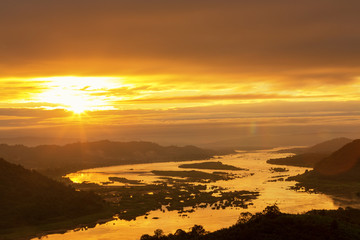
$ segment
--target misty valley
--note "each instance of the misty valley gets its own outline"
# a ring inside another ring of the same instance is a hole
[[[275,0],[175,0],[0,0],[0,240],[360,240],[360,0],[307,0],[297,1]]]
[[[50,146],[46,152],[46,145],[32,148],[26,147],[28,156],[41,156],[45,159],[58,150],[63,156],[72,156],[80,149],[86,149],[86,158],[91,159],[91,164],[104,167],[90,168],[71,172],[72,166],[70,161],[63,163],[64,169],[58,168],[54,171],[38,163],[39,171],[56,180],[55,181],[34,171],[3,161],[0,167],[2,174],[2,191],[9,197],[2,200],[2,206],[8,206],[7,211],[3,211],[0,232],[3,239],[22,239],[26,238],[58,240],[63,239],[156,239],[161,236],[165,239],[197,239],[200,235],[205,239],[210,239],[222,228],[242,226],[274,214],[280,218],[290,218],[294,221],[305,212],[312,217],[317,216],[320,212],[307,212],[316,209],[328,209],[336,212],[324,212],[325,219],[350,214],[357,216],[358,212],[350,212],[360,207],[360,186],[357,180],[357,160],[360,141],[347,139],[334,139],[308,148],[296,148],[292,147],[242,151],[224,150],[218,152],[192,147],[181,148],[173,147],[169,148],[146,142],[134,142],[130,143],[110,142],[81,143],[58,147]],[[335,159],[348,157],[352,163],[347,173],[335,178],[329,176],[321,177],[317,172],[320,166],[323,170],[334,171],[334,163],[339,168],[343,166]],[[11,150],[20,147],[3,145],[0,147],[7,150],[7,157],[21,163],[23,154]],[[320,154],[325,155],[324,160],[312,161],[312,166],[298,159],[308,159],[309,154]],[[100,149],[113,150],[102,155],[97,162],[92,153],[99,154]],[[137,164],[127,164],[132,158],[140,157]],[[109,161],[114,162],[118,161],[119,165],[107,166]],[[127,156],[116,161],[115,154]],[[339,207],[346,208],[348,212],[337,212]],[[163,157],[159,160],[155,156],[169,156],[169,162]],[[248,216],[246,221],[242,220],[241,216]],[[329,159],[331,164],[322,164]],[[74,162],[75,170],[80,165]],[[341,149],[336,151],[332,154],[333,149]],[[61,159],[60,155],[53,159]],[[90,164],[83,161],[84,166]]]

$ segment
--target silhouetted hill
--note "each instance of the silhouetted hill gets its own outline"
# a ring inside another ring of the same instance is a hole
[[[344,138],[336,138],[334,139],[320,143],[306,149],[305,152],[308,153],[331,153],[339,149],[345,145],[353,141],[352,139]]]
[[[323,210],[315,210],[302,214],[282,214],[276,206],[268,206],[262,213],[258,213],[254,215],[248,214],[243,214],[236,225],[210,233],[205,231],[203,227],[199,225],[195,225],[189,232],[179,229],[175,233],[165,236],[160,229],[154,231],[155,235],[151,236],[146,234],[141,237],[141,240],[154,240],[158,239],[167,240],[360,240],[360,210],[353,209]]]
[[[337,138],[331,140],[320,143],[308,148],[300,148],[290,149],[290,153],[291,152],[297,153],[297,155],[285,158],[275,159],[271,159],[266,162],[271,164],[284,165],[294,166],[309,167],[314,167],[316,163],[317,163],[325,158],[335,151],[352,141],[351,139],[345,138]],[[289,152],[289,150],[282,150],[282,152]]]
[[[183,147],[169,146],[165,147],[151,142],[113,142],[105,140],[103,141],[67,144],[63,146],[51,145],[45,145],[34,147],[28,147],[21,145],[10,146],[5,144],[0,144],[0,156],[11,162],[23,165],[28,168],[43,169],[58,169],[72,171],[88,168],[126,164],[145,163],[155,162],[172,161],[198,160],[211,158],[212,156],[225,153],[225,152],[214,151],[198,148],[194,146],[187,146]],[[230,153],[233,151],[228,151],[226,153]]]
[[[303,174],[287,178],[290,180],[294,180],[298,182],[293,188],[295,190],[301,189],[301,191],[305,190],[311,192],[320,192],[331,196],[336,203],[345,206],[353,206],[358,208],[360,206],[359,202],[360,198],[360,139],[359,139],[347,144],[337,151],[317,163],[312,171],[307,171]]]
[[[2,159],[0,159],[0,227],[0,234],[7,228],[18,227],[63,221],[86,215],[97,213],[104,210],[104,205],[102,199],[93,193],[88,192],[76,191],[72,188],[61,183],[50,179],[42,175],[35,171],[28,170],[18,165],[12,164]]]
[[[317,173],[321,175],[326,176],[333,178],[337,178],[347,180],[345,179],[352,180],[360,180],[360,139],[351,142],[347,144],[340,149],[333,153],[328,157],[325,158],[321,161],[316,164],[314,170]]]

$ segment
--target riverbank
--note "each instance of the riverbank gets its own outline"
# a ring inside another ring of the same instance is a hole
[[[331,197],[337,205],[342,206],[356,206],[360,209],[360,182],[356,181],[348,181],[336,179],[327,178],[320,176],[316,174],[312,171],[309,171],[297,176],[290,177],[286,180],[293,180],[298,182],[290,189],[298,191],[303,191],[311,193],[322,193],[327,195]]]

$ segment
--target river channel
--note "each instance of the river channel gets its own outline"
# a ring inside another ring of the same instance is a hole
[[[55,240],[76,240],[80,239],[95,240],[111,240],[115,239],[128,240],[137,240],[144,234],[153,234],[155,229],[162,229],[166,234],[173,233],[179,228],[187,230],[196,224],[201,225],[208,231],[214,231],[235,224],[241,212],[249,212],[253,213],[261,211],[268,205],[277,204],[282,212],[293,213],[300,213],[314,209],[334,209],[339,208],[329,196],[292,190],[288,189],[296,183],[292,181],[282,181],[289,176],[293,176],[305,172],[307,168],[285,166],[286,172],[278,172],[271,170],[276,166],[265,163],[268,159],[284,157],[291,155],[286,153],[277,153],[275,149],[246,152],[240,151],[232,155],[220,156],[210,160],[192,162],[220,161],[225,164],[247,169],[249,171],[225,171],[235,173],[242,176],[231,180],[223,180],[207,183],[208,187],[219,186],[230,191],[246,190],[259,192],[259,196],[246,208],[228,208],[224,209],[200,208],[195,211],[180,216],[177,211],[167,211],[165,208],[150,212],[147,216],[142,216],[130,221],[118,219],[97,225],[93,228],[70,230],[63,234],[53,234],[47,235],[42,239]],[[185,162],[165,162],[163,163],[156,163],[116,166],[84,170],[67,175],[73,182],[80,183],[84,181],[98,183],[107,182],[109,177],[120,177],[132,180],[140,180],[144,183],[152,183],[160,178],[150,172],[154,170],[174,171],[185,170],[178,167]],[[123,183],[114,182],[109,185],[123,185]],[[204,170],[199,171],[212,172],[215,170]]]

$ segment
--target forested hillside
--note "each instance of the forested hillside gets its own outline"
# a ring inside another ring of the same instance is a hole
[[[98,196],[90,192],[77,191],[71,187],[59,182],[55,181],[44,176],[35,171],[28,170],[18,165],[12,164],[0,158],[0,191],[1,195],[0,200],[0,234],[5,229],[16,227],[28,226],[54,222],[62,221],[90,214],[94,214],[103,211],[106,207],[102,199]]]

